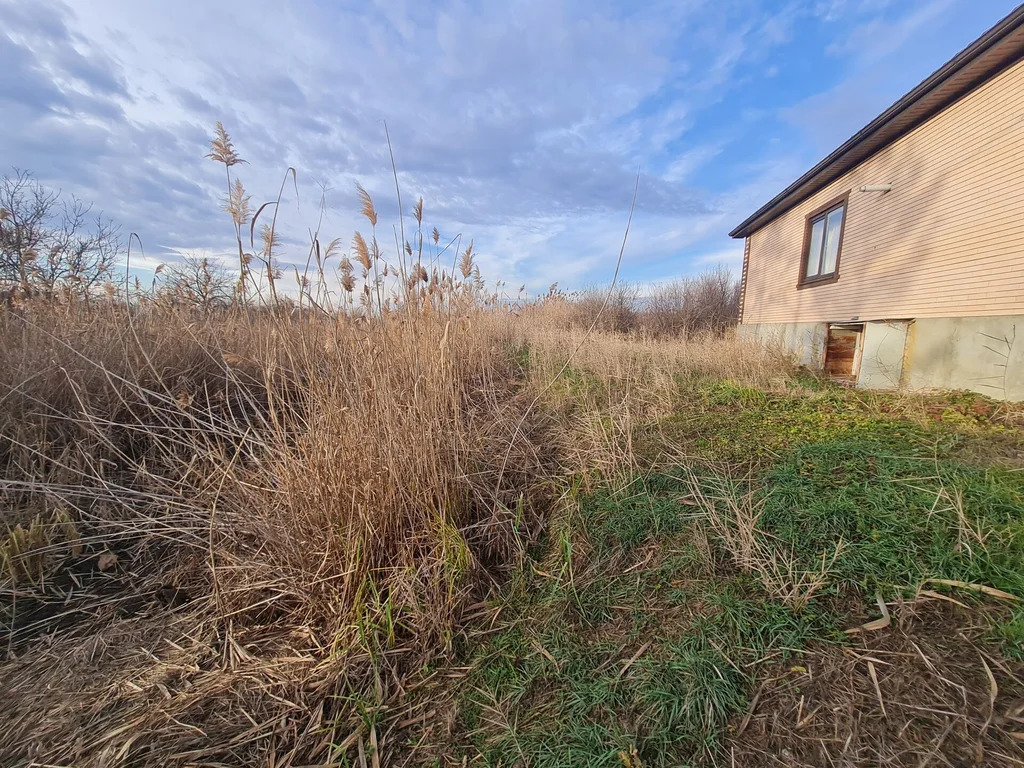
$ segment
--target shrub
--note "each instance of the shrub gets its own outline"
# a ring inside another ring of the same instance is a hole
[[[51,296],[60,291],[87,296],[110,278],[121,248],[118,228],[100,215],[90,223],[90,207],[75,197],[65,198],[60,191],[48,189],[33,178],[30,173],[15,169],[12,174],[0,178],[0,289],[5,289],[9,296],[39,294]]]
[[[653,289],[644,306],[640,321],[646,330],[657,336],[672,335],[695,335],[705,333],[720,333],[737,322],[739,313],[739,283],[728,269],[719,267],[694,277],[686,278],[657,286]]]

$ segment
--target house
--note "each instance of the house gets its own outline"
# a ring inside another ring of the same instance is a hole
[[[784,344],[805,364],[866,387],[889,389],[953,388],[974,390],[1001,399],[1024,400],[1024,9],[1022,5],[734,229],[730,236],[745,239],[739,328],[741,335]]]

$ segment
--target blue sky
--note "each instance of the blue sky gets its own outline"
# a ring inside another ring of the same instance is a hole
[[[648,284],[718,264],[738,265],[743,246],[726,235],[732,227],[1015,7],[1013,0],[713,0],[465,2],[461,0],[175,2],[0,0],[0,164],[32,170],[40,180],[81,196],[142,238],[148,257],[135,263],[143,270],[187,252],[218,254],[230,252],[231,225],[220,210],[223,170],[204,157],[215,120],[223,120],[247,164],[238,169],[255,203],[274,198],[286,167],[298,170],[299,195],[289,192],[281,213],[285,243],[281,261],[304,261],[308,228],[316,225],[322,188],[326,190],[322,238],[349,241],[360,222],[354,185],[361,181],[377,202],[385,243],[398,216],[383,123],[388,121],[407,212],[422,194],[428,226],[474,238],[484,276],[540,290],[557,280],[564,289],[606,282],[612,274],[638,168],[642,171],[637,209],[623,267],[624,278]]]

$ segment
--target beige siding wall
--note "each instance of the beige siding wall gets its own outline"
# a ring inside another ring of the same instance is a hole
[[[864,319],[1011,315],[1024,313],[1024,65],[1024,61],[1011,67],[776,220],[751,235],[744,298],[743,323],[833,321]],[[837,282],[797,290],[806,215],[815,208],[851,190]],[[860,185],[892,183],[891,193],[858,192]]]

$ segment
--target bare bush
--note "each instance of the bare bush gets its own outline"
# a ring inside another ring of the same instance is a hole
[[[29,172],[17,170],[0,180],[0,282],[26,296],[36,293],[51,297],[59,289],[86,296],[110,278],[121,248],[118,228],[102,216],[90,217],[90,206],[73,196],[64,199],[60,191],[48,189],[33,178]]]
[[[645,329],[656,335],[690,335],[706,333],[720,333],[738,322],[740,284],[726,267],[719,267],[694,277],[686,278],[655,287],[645,303],[640,320]]]
[[[628,283],[619,283],[610,289],[598,287],[586,288],[571,298],[573,310],[571,322],[575,327],[586,328],[593,326],[596,330],[623,333],[627,333],[637,328],[637,304],[640,292],[636,285]]]
[[[557,313],[553,305],[562,305],[561,322],[567,329],[584,329],[592,327],[599,332],[635,333],[657,337],[719,335],[737,323],[739,312],[740,284],[726,267],[718,267],[693,277],[688,277],[655,286],[647,296],[643,296],[638,284],[618,283],[610,289],[594,287],[572,294],[557,293],[546,298],[548,320],[554,320]]]
[[[158,295],[173,302],[178,302],[194,306],[205,312],[228,306],[233,298],[236,280],[222,265],[205,257],[186,255],[181,261],[168,265],[163,271],[163,279],[159,289]]]

